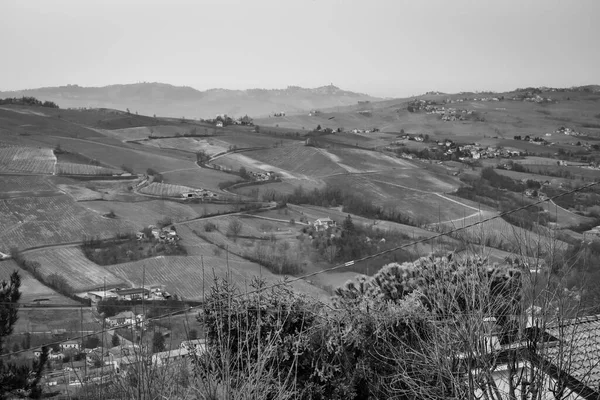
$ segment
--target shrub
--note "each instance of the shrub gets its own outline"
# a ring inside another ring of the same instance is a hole
[[[211,222],[207,222],[204,224],[204,228],[205,232],[212,232],[218,230],[218,229],[217,225]]]

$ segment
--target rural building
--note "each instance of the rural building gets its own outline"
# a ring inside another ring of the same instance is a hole
[[[183,348],[179,348],[171,350],[152,354],[151,360],[153,365],[159,366],[166,365],[173,362],[186,359],[189,353],[187,349]]]
[[[124,311],[111,317],[106,317],[106,321],[109,326],[118,326],[128,324],[126,325],[132,324],[137,321],[138,318],[136,316],[132,311]]]
[[[86,297],[90,299],[90,300],[95,303],[101,300],[110,299],[117,299],[119,296],[111,290],[107,291],[93,291],[87,292]]]
[[[223,127],[223,122],[221,121],[217,121],[215,125],[217,126],[215,127]]]
[[[125,289],[119,290],[115,292],[118,296],[118,300],[135,300],[149,297],[150,291],[145,288],[133,288],[129,289]]]
[[[79,342],[75,340],[68,340],[70,341],[66,341],[60,344],[60,347],[62,351],[66,350],[71,349],[79,350],[81,347]]]

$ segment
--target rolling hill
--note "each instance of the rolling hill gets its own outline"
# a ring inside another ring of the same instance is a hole
[[[63,108],[78,108],[83,107],[125,109],[145,114],[178,117],[186,116],[193,118],[214,118],[215,114],[227,114],[233,116],[249,115],[254,116],[267,115],[282,111],[288,113],[321,108],[353,105],[360,101],[375,101],[380,99],[367,95],[343,90],[332,85],[310,89],[294,86],[290,86],[285,89],[258,89],[240,90],[214,89],[199,91],[190,87],[180,87],[162,83],[137,83],[135,84],[113,85],[101,87],[83,87],[76,85],[31,89],[7,92],[0,92],[0,98],[11,97],[32,96],[42,100],[53,101]]]

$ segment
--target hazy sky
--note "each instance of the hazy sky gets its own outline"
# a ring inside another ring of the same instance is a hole
[[[422,93],[426,91],[499,90],[528,86],[567,86],[600,83],[600,0],[453,0],[249,0],[179,1],[124,0],[112,1],[0,0],[0,91],[70,84],[89,86],[148,81],[191,86],[201,90],[218,87],[236,89],[255,88],[278,88],[294,85],[313,87],[332,83],[345,89],[392,97]]]

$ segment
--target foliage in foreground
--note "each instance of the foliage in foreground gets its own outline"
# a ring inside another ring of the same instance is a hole
[[[515,321],[506,316],[518,314],[520,309],[521,274],[517,271],[490,266],[480,259],[455,260],[451,257],[420,259],[414,263],[396,264],[386,267],[370,280],[338,290],[335,307],[296,294],[288,287],[278,287],[245,296],[225,281],[216,281],[199,321],[207,325],[209,352],[199,360],[204,383],[211,377],[221,383],[213,385],[214,391],[225,390],[235,394],[247,390],[248,382],[261,383],[254,386],[256,398],[345,399],[390,398],[442,398],[457,398],[473,390],[456,378],[450,365],[455,359],[446,360],[442,367],[432,360],[440,358],[440,350],[453,355],[465,337],[461,336],[473,321],[464,316],[474,316],[479,323],[486,317],[496,317],[505,337],[515,330]]]

